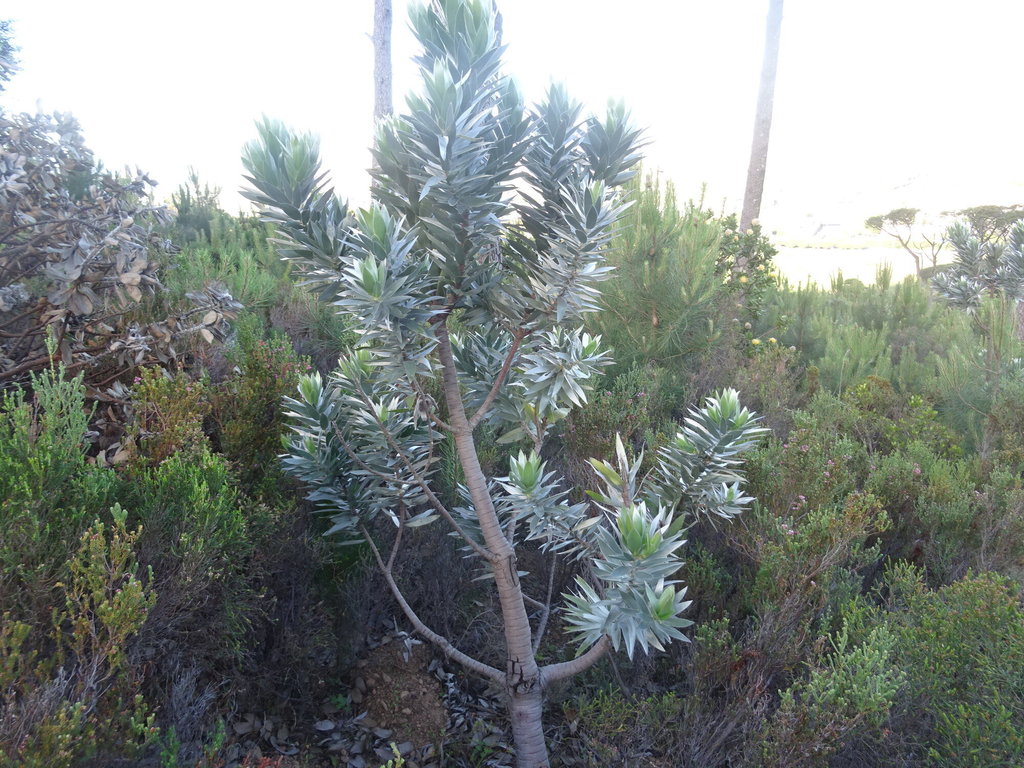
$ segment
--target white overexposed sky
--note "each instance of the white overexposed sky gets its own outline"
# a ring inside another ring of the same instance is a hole
[[[22,69],[0,97],[5,110],[71,111],[83,124],[87,143],[109,167],[140,166],[162,183],[158,194],[167,199],[193,165],[207,183],[221,187],[229,211],[245,204],[236,194],[241,182],[240,150],[262,113],[318,134],[338,191],[358,203],[365,203],[372,127],[372,0],[266,2],[221,0],[150,3],[137,0],[7,0],[0,15],[11,20]],[[767,181],[761,218],[769,230],[812,233],[825,224],[857,228],[865,217],[902,205],[938,210],[971,205],[1024,202],[1024,152],[1020,151],[1024,104],[1019,95],[1024,4],[1010,0],[786,0]],[[675,182],[682,198],[696,196],[707,183],[707,204],[730,211],[741,207],[761,61],[767,0],[501,0],[507,67],[530,100],[539,100],[551,80],[561,81],[594,112],[602,112],[609,98],[624,100],[650,141],[647,164]],[[394,54],[396,110],[418,78],[410,59],[417,49],[407,25],[406,0],[395,0]]]

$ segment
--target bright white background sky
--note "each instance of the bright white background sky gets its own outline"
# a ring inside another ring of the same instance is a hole
[[[254,135],[253,120],[265,113],[322,136],[325,159],[343,196],[365,203],[372,125],[372,0],[256,2],[178,0],[169,4],[122,0],[7,0],[0,17],[12,19],[22,68],[0,99],[7,109],[71,111],[81,120],[88,144],[108,166],[139,165],[162,183],[159,194],[167,198],[194,165],[204,180],[223,189],[226,208],[240,207],[240,147]],[[866,216],[900,205],[940,209],[979,204],[1024,202],[1024,99],[1020,99],[1024,5],[1014,0],[786,0],[768,176],[761,218],[770,229],[812,233],[819,223],[849,222],[854,230]],[[650,139],[647,165],[675,181],[682,197],[696,196],[706,181],[709,205],[738,210],[744,184],[762,52],[767,0],[502,0],[507,71],[515,76],[530,100],[539,99],[550,80],[560,80],[593,111],[602,112],[609,98],[623,98]],[[396,109],[418,79],[409,59],[417,49],[407,26],[406,0],[395,0],[394,51]]]

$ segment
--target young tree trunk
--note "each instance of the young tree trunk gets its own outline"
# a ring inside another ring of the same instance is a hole
[[[374,122],[393,113],[391,36],[392,24],[392,0],[374,0],[374,11],[373,43],[374,51]]]
[[[543,692],[539,684],[527,694],[511,696],[509,700],[509,711],[516,754],[517,768],[550,768],[543,728]]]
[[[783,6],[783,0],[769,0],[769,10],[766,25],[766,33],[764,54],[750,160],[740,224],[741,231],[746,231],[760,212],[766,170],[780,40]]]
[[[506,647],[505,683],[516,750],[518,768],[547,768],[549,764],[543,732],[541,675],[533,652],[531,630],[518,574],[517,561],[514,549],[502,530],[489,493],[486,479],[479,462],[471,427],[465,412],[446,325],[443,321],[437,326],[438,349],[443,375],[443,389],[457,452],[471,499],[489,552],[501,609]]]

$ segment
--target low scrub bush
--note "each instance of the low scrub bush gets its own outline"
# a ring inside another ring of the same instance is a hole
[[[793,425],[793,413],[805,405],[810,394],[805,385],[804,372],[798,361],[795,350],[781,346],[774,337],[769,336],[763,343],[753,346],[750,353],[739,357],[737,365],[728,375],[733,384],[762,416],[763,422],[777,437],[786,437]]]
[[[155,602],[150,576],[141,577],[133,548],[141,532],[125,528],[127,514],[116,504],[110,511],[110,525],[97,521],[83,534],[76,551],[66,560],[66,580],[52,584],[54,608],[50,622],[25,622],[4,613],[0,637],[0,765],[39,768],[63,768],[97,756],[132,757],[159,734],[141,692],[141,670],[130,662],[128,648],[139,632]]]
[[[875,755],[872,764],[881,766],[922,765],[956,768],[1020,765],[1024,756],[1024,659],[1024,617],[1019,600],[1019,586],[993,573],[972,574],[938,589],[928,589],[922,571],[905,563],[890,568],[878,593],[881,599],[876,605],[863,598],[850,604],[846,612],[851,636],[866,637],[885,625],[895,638],[892,652],[894,664],[905,676],[905,682],[892,707],[889,726],[882,734],[887,746]]]
[[[82,447],[88,427],[89,413],[85,406],[85,390],[81,375],[68,379],[61,368],[54,367],[32,377],[33,396],[19,389],[3,393],[0,403],[0,530],[0,612],[12,611],[16,617],[40,617],[49,613],[54,583],[65,578],[68,552],[74,549],[76,541],[98,512],[105,512],[115,499],[116,478],[88,463]]]
[[[207,444],[203,423],[210,410],[206,383],[201,379],[195,379],[183,370],[172,373],[161,368],[149,368],[141,371],[135,380],[132,393],[133,421],[131,434],[142,458],[151,465],[156,465],[175,454],[201,452]]]
[[[563,426],[563,439],[570,455],[583,463],[592,457],[607,455],[613,452],[617,435],[636,452],[646,444],[652,459],[656,453],[658,440],[655,435],[667,420],[668,410],[656,372],[635,367],[605,383],[605,387],[597,387],[585,405],[571,411]]]
[[[267,338],[264,325],[257,317],[250,315],[243,318],[238,325],[235,347],[229,352],[228,358],[235,368],[235,373],[222,383],[212,399],[221,451],[238,467],[238,478],[242,488],[251,494],[272,498],[280,495],[284,477],[279,467],[278,455],[282,449],[282,439],[285,432],[284,397],[293,393],[297,387],[300,375],[310,370],[308,361],[297,356],[290,342],[283,334],[273,333]]]
[[[859,733],[872,733],[881,728],[906,677],[905,673],[893,664],[897,638],[889,628],[883,625],[872,629],[859,644],[852,643],[846,626],[827,638],[828,649],[811,662],[809,675],[793,684],[781,694],[781,701],[763,735],[763,767],[794,768],[828,767],[831,758]]]

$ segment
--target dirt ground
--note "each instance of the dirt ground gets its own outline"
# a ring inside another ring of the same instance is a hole
[[[379,727],[394,731],[393,742],[411,742],[416,747],[439,742],[443,735],[447,719],[439,682],[426,670],[432,654],[425,645],[414,645],[407,662],[404,657],[405,647],[401,641],[393,641],[379,647],[371,653],[354,682],[355,690],[365,688],[365,700],[362,705]]]

